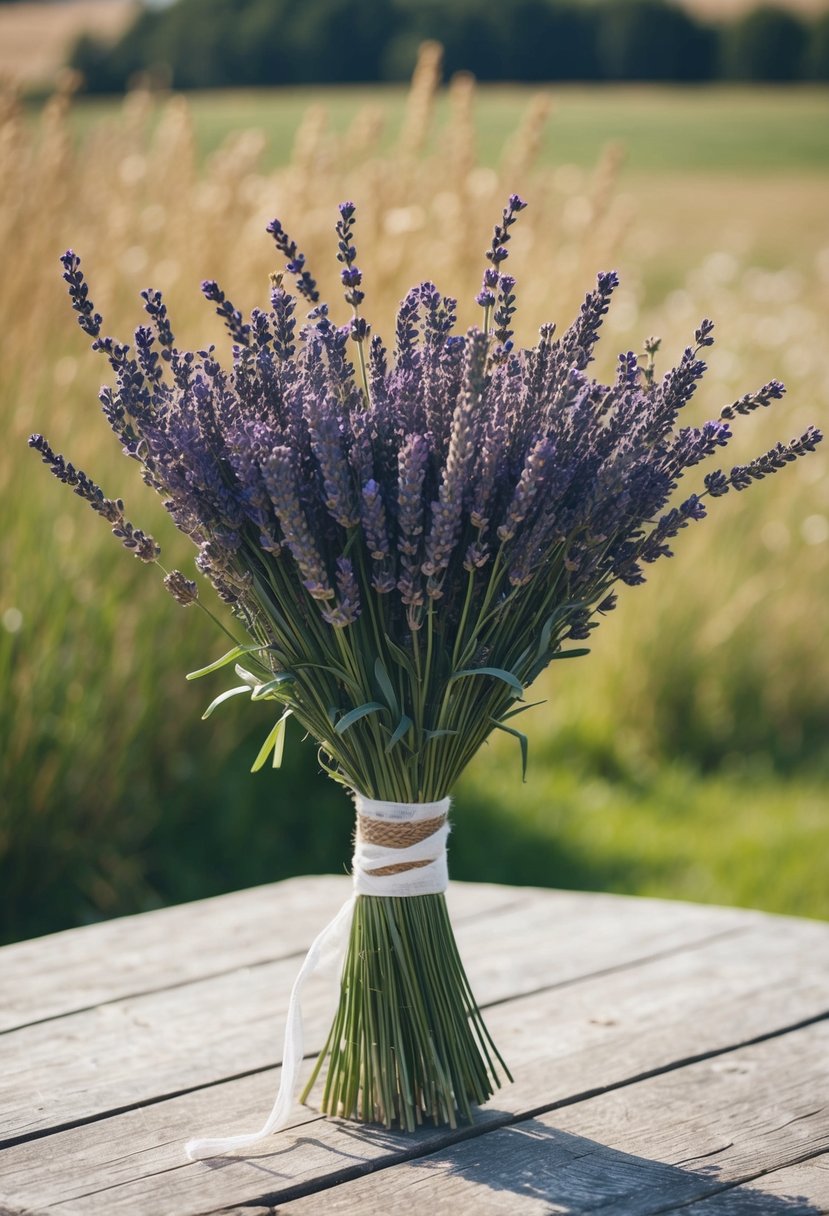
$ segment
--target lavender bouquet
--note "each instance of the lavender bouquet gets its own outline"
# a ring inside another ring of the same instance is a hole
[[[777,380],[741,398],[701,427],[678,424],[706,367],[700,353],[712,343],[712,322],[704,320],[676,367],[656,376],[656,339],[620,356],[614,382],[602,384],[587,374],[617,277],[602,273],[567,332],[545,325],[532,349],[514,347],[515,280],[503,271],[512,227],[525,203],[513,195],[493,233],[480,293],[481,327],[456,334],[456,302],[427,282],[412,289],[399,307],[392,354],[361,315],[364,296],[353,238],[355,207],[342,203],[335,233],[350,322],[336,325],[298,248],[276,220],[268,229],[297,287],[297,298],[273,275],[269,307],[244,319],[214,281],[202,285],[232,338],[232,366],[225,368],[212,347],[192,353],[177,349],[165,304],[157,291],[142,292],[149,324],[137,328],[132,348],[102,334],[76,254],[63,255],[64,276],[79,323],[111,365],[115,383],[101,391],[102,410],[122,446],[198,550],[196,562],[248,637],[190,678],[234,667],[239,681],[214,699],[205,715],[236,694],[276,705],[276,717],[253,767],[280,763],[289,715],[318,741],[320,766],[357,798],[356,896],[312,951],[305,972],[336,933],[348,934],[338,1012],[305,1094],[326,1065],[322,1110],[411,1129],[424,1118],[453,1124],[490,1096],[506,1069],[488,1035],[458,955],[444,902],[448,797],[462,771],[494,729],[514,736],[526,769],[527,739],[515,725],[528,687],[551,662],[587,654],[580,644],[616,602],[615,585],[642,585],[646,565],[669,555],[677,533],[705,516],[709,500],[746,488],[816,447],[822,436],[815,428],[746,464],[708,472],[699,492],[674,498],[682,475],[729,443],[732,422],[783,395]],[[30,441],[57,477],[85,499],[139,559],[158,564],[159,546],[125,518],[124,508],[35,434]],[[300,1026],[292,1004],[281,1095],[263,1134],[284,1122],[301,1053]],[[163,581],[181,605],[200,604],[195,582],[174,569]],[[252,1136],[199,1143],[214,1152],[253,1142]]]

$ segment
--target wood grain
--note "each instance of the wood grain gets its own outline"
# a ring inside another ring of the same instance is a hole
[[[409,1212],[415,1204],[452,1212],[456,1216],[484,1212],[489,1216],[549,1216],[549,1212],[600,1212],[640,1216],[671,1211],[766,1173],[829,1150],[829,1127],[814,1088],[829,1085],[829,1024],[821,1024],[731,1054],[724,1060],[707,1061],[490,1132],[437,1153],[295,1201],[278,1204],[283,1216],[310,1216],[324,1208],[327,1215],[392,1216]],[[809,1197],[761,1193],[756,1200],[744,1190],[742,1210],[770,1216],[821,1211]]]
[[[345,876],[320,876],[292,879],[227,895],[58,933],[0,949],[0,1032],[112,1001],[172,987],[304,952],[321,926],[331,917],[350,892],[350,879]],[[526,899],[522,890],[484,884],[452,883],[448,898],[457,921]]]
[[[628,1086],[650,1070],[675,1068],[690,1056],[725,1052],[748,1038],[771,1033],[829,1008],[829,977],[805,966],[829,940],[828,927],[809,923],[750,917],[746,932],[570,984],[500,1003],[487,1015],[491,1028],[514,1070],[515,1084],[504,1089],[480,1115],[481,1126],[525,1117],[543,1107],[570,1102],[589,1091]],[[350,1171],[361,1173],[412,1152],[421,1155],[443,1149],[452,1136],[444,1130],[423,1129],[414,1139],[298,1112],[297,1123],[243,1159],[186,1164],[181,1146],[188,1135],[250,1129],[264,1118],[275,1092],[277,1072],[273,1071],[206,1089],[9,1149],[0,1165],[0,1196],[31,1209],[63,1202],[65,1212],[200,1214],[208,1191],[213,1207],[254,1202],[264,1194],[287,1195]]]
[[[227,972],[125,1000],[113,1000],[55,1020],[29,1025],[0,1036],[0,1142],[156,1099],[278,1063],[284,1013],[299,959],[291,955],[275,962]],[[764,924],[764,918],[726,910],[607,896],[597,897],[526,889],[511,903],[455,921],[458,939],[478,1000],[486,1006],[552,985],[570,984],[586,974],[610,969],[722,934],[740,933],[750,923]],[[320,1048],[333,1012],[335,995],[332,981],[312,980],[305,1006],[309,1051]],[[205,938],[215,931],[201,920],[192,929],[195,951],[205,955]],[[320,927],[305,925],[304,943]],[[327,916],[337,907],[336,898],[324,907]],[[459,889],[461,908],[467,895]]]
[[[787,1166],[773,1171],[746,1184],[729,1187],[708,1198],[687,1205],[668,1207],[665,1212],[681,1212],[683,1216],[775,1216],[775,1211],[782,1216],[813,1216],[816,1210],[824,1216],[829,1210],[829,1155],[823,1154],[818,1157],[793,1166]],[[765,1202],[770,1197],[783,1203],[777,1205]]]
[[[407,1213],[414,1203],[487,1215],[596,1211],[634,1216],[676,1211],[704,1216],[811,1216],[825,1208],[829,1122],[822,1108],[829,1079],[829,975],[819,961],[829,957],[829,926],[741,911],[618,897],[454,884],[450,897],[459,943],[489,1025],[516,1076],[467,1128],[421,1128],[415,1136],[320,1117],[303,1107],[290,1127],[245,1156],[189,1164],[182,1149],[188,1136],[252,1129],[265,1118],[278,1083],[282,1017],[301,953],[348,893],[348,879],[302,879],[0,950],[6,1033],[0,1033],[0,1124],[8,1146],[0,1155],[0,1212],[70,1216],[204,1216],[208,1213]],[[308,1051],[320,1047],[334,999],[332,982],[316,981],[305,1008]]]

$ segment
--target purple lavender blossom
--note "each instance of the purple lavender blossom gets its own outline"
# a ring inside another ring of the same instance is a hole
[[[241,607],[243,590],[230,565],[227,556],[219,545],[214,542],[207,542],[200,545],[198,556],[195,560],[196,567],[211,583],[222,601],[236,610]]]
[[[93,338],[98,336],[103,319],[95,310],[89,295],[88,287],[80,268],[80,260],[73,250],[67,250],[60,259],[64,269],[63,277],[68,285],[70,298],[73,308],[78,315],[78,323],[85,332]]]
[[[183,606],[190,606],[198,601],[198,589],[195,581],[188,579],[180,570],[173,570],[164,577],[164,585],[176,601]]]
[[[711,321],[702,321],[676,367],[657,377],[658,339],[646,339],[644,358],[624,352],[609,385],[591,377],[589,369],[618,276],[602,273],[567,330],[545,325],[529,351],[514,347],[515,279],[502,271],[513,226],[525,203],[512,195],[491,238],[478,301],[484,309],[484,327],[456,334],[457,303],[429,282],[411,288],[397,314],[392,354],[361,314],[365,294],[354,240],[356,207],[342,203],[336,227],[340,276],[352,317],[343,325],[321,296],[296,244],[276,220],[268,229],[311,313],[298,324],[297,301],[274,275],[267,304],[245,319],[212,280],[203,287],[233,338],[232,362],[225,368],[213,348],[179,351],[161,294],[149,289],[141,295],[149,323],[138,327],[132,347],[102,333],[78,259],[70,250],[61,260],[73,310],[114,374],[100,395],[105,418],[179,527],[199,549],[196,564],[256,640],[273,639],[273,663],[297,663],[308,647],[331,668],[330,646],[369,637],[388,670],[420,654],[421,630],[427,623],[427,648],[446,679],[452,653],[533,679],[567,638],[583,639],[616,603],[613,584],[640,585],[651,562],[671,555],[675,539],[719,497],[748,488],[813,450],[822,437],[815,427],[749,462],[701,475],[696,493],[676,494],[682,478],[719,452],[743,418],[781,398],[784,387],[776,380],[724,407],[716,419],[679,425],[706,369],[701,355],[713,342]],[[107,499],[97,485],[35,435],[30,441],[54,473],[102,515],[125,546],[145,561],[155,561],[159,547],[124,518],[122,501]],[[165,582],[180,603],[194,603],[195,584],[177,570]],[[542,617],[562,610],[545,632]]]
[[[356,526],[360,519],[349,469],[342,443],[339,423],[334,412],[325,412],[331,409],[331,402],[319,407],[315,404],[309,412],[309,433],[312,450],[318,462],[322,480],[325,505],[333,518],[344,528],[348,529]]]
[[[508,275],[500,275],[495,309],[493,315],[493,319],[495,327],[494,336],[499,345],[493,354],[493,361],[499,363],[503,361],[513,348],[513,331],[511,327],[516,310],[516,297],[513,290],[516,282],[515,277]]]
[[[598,340],[599,331],[610,306],[611,297],[619,282],[618,276],[614,271],[598,275],[596,289],[586,296],[577,319],[558,343],[558,366],[583,372],[593,357],[593,350]]]
[[[36,433],[29,438],[28,445],[40,453],[43,461],[57,479],[71,487],[77,495],[85,499],[92,509],[112,525],[112,532],[139,560],[150,563],[156,561],[161,552],[160,547],[151,536],[136,528],[124,517],[124,501],[108,499],[100,488],[89,476],[66,460],[61,454],[55,453],[43,436]]]
[[[520,213],[527,205],[517,194],[512,194],[509,199],[500,223],[495,226],[490,246],[485,255],[490,265],[484,271],[481,291],[476,298],[476,302],[484,309],[485,323],[484,328],[488,330],[489,316],[498,299],[495,291],[502,286],[505,278],[510,284],[509,291],[516,281],[509,276],[500,276],[499,268],[508,256],[507,245],[511,238],[510,230]],[[506,333],[512,313],[509,306],[502,303],[500,322],[496,317],[496,322],[502,332]],[[502,343],[508,339],[500,338]]]
[[[733,467],[727,476],[722,475],[712,483],[719,489],[719,494],[706,485],[712,496],[719,496],[729,487],[741,492],[753,483],[777,472],[800,457],[814,450],[823,437],[818,428],[812,426],[801,436],[792,440],[789,444],[779,443],[747,465]]]
[[[356,247],[352,244],[353,239],[355,208],[353,203],[342,203],[339,208],[340,218],[336,226],[338,245],[337,259],[342,263],[341,281],[346,290],[345,301],[356,310],[365,297],[364,293],[360,288],[362,281],[362,274],[355,264],[356,256]]]
[[[223,320],[233,341],[241,346],[248,346],[250,339],[251,327],[244,322],[241,314],[230,302],[214,280],[205,280],[202,284],[202,292],[206,299],[216,304],[217,315]]]
[[[140,293],[144,303],[145,310],[152,320],[159,343],[162,349],[168,356],[174,345],[174,336],[170,324],[167,309],[160,292],[152,289],[146,289]]]
[[[330,584],[320,553],[302,508],[290,448],[276,447],[262,468],[264,480],[287,544],[302,576],[302,584],[313,598],[325,601],[334,598],[334,591]]]
[[[316,283],[306,268],[306,260],[304,255],[300,253],[296,244],[287,234],[279,221],[275,218],[268,226],[267,231],[271,234],[278,249],[287,260],[287,271],[296,278],[298,292],[310,303],[315,304],[319,302],[320,298]]]
[[[510,229],[514,224],[518,215],[528,205],[516,194],[511,195],[503,212],[500,224],[496,225],[490,247],[486,254],[486,258],[495,268],[508,257],[506,246],[511,238]]]
[[[161,380],[162,372],[159,362],[159,354],[153,349],[155,342],[155,334],[149,326],[139,326],[135,332],[135,345],[138,364],[145,379],[153,383],[157,383]]]
[[[528,453],[521,474],[505,516],[504,522],[497,528],[497,536],[502,543],[513,539],[519,527],[530,513],[538,496],[543,490],[547,474],[552,464],[555,448],[553,441],[548,438],[539,438]]]
[[[419,435],[409,435],[398,455],[398,535],[397,546],[400,556],[400,577],[398,583],[402,604],[409,610],[409,622],[420,620],[415,610],[423,606],[424,599],[423,582],[420,568],[424,525],[424,488],[429,449],[427,437]]]
[[[470,331],[467,337],[462,393],[454,412],[449,440],[448,454],[440,485],[437,501],[433,502],[431,512],[431,527],[426,540],[425,559],[421,570],[428,576],[427,593],[433,600],[441,597],[442,574],[447,568],[461,532],[464,492],[473,454],[473,428],[475,417],[480,407],[483,390],[487,344],[486,336],[478,331]]]
[[[650,563],[662,556],[672,556],[672,552],[666,542],[678,535],[679,531],[687,526],[689,522],[703,519],[706,514],[705,506],[697,495],[693,494],[677,507],[666,512],[658,521],[656,526],[646,539],[641,549],[640,555],[643,560]]]
[[[386,525],[386,515],[379,484],[372,478],[365,483],[362,489],[362,510],[361,515],[363,532],[368,550],[373,560],[382,561],[389,556],[389,542]]]
[[[721,420],[732,420],[738,415],[746,415],[758,408],[766,408],[775,400],[779,400],[785,392],[785,386],[778,380],[773,380],[753,393],[746,394],[732,404],[723,408],[720,414]]]
[[[358,586],[351,561],[345,557],[339,557],[336,562],[337,570],[336,574],[337,594],[333,607],[322,608],[323,619],[335,628],[345,628],[356,621],[360,613],[360,598]]]

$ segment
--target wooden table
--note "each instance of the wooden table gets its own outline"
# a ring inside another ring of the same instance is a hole
[[[476,1125],[453,1131],[425,1128],[413,1136],[326,1118],[299,1106],[291,1126],[241,1157],[188,1163],[181,1145],[189,1136],[251,1130],[260,1125],[274,1097],[288,991],[307,945],[348,894],[347,878],[301,879],[12,945],[0,953],[0,1213],[178,1216],[219,1212],[298,1215],[416,1213],[543,1214],[593,1212],[624,1214],[681,1212],[689,1216],[805,1214],[829,1210],[829,925],[744,911],[621,897],[454,883],[449,896],[459,943],[489,1026],[516,1077],[480,1113]],[[320,1049],[332,1007],[331,981],[314,980],[304,1003],[307,1049]]]

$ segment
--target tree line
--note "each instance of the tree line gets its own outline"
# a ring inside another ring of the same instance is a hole
[[[167,7],[142,9],[131,26],[113,46],[85,34],[74,46],[69,63],[83,74],[89,92],[119,92],[147,75],[177,89],[321,83],[354,83],[407,80],[420,43],[427,38],[442,42],[447,73],[465,69],[483,81],[540,81],[764,82],[829,81],[829,10],[808,21],[783,8],[763,5],[725,23],[709,24],[667,0],[493,0],[307,0],[178,0]]]

